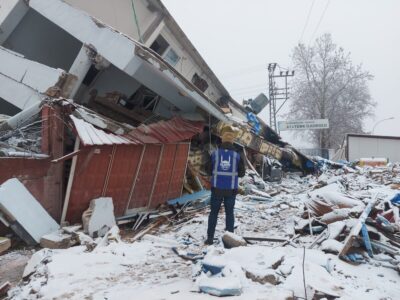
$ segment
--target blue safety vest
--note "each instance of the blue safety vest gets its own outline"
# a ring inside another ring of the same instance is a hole
[[[213,169],[212,174],[212,178],[211,183],[212,187],[220,189],[238,189],[238,168],[240,159],[240,155],[236,151],[225,149],[217,149],[212,153],[211,157]]]

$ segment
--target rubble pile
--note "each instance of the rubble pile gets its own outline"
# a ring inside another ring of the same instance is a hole
[[[135,230],[133,236],[131,232],[132,221],[125,219],[125,225],[111,228],[103,237],[90,237],[77,228],[73,230],[62,228],[62,233],[72,235],[77,245],[68,249],[41,249],[32,259],[23,282],[9,292],[10,299],[64,298],[81,299],[86,297],[114,299],[128,297],[133,294],[142,299],[154,299],[161,294],[166,299],[207,299],[209,295],[218,296],[236,295],[238,299],[256,299],[260,298],[281,299],[318,299],[322,298],[335,299],[396,299],[399,281],[399,223],[398,218],[399,192],[396,185],[399,181],[398,164],[386,167],[374,168],[344,168],[327,170],[318,176],[309,175],[304,177],[294,174],[287,174],[280,183],[262,181],[254,171],[248,171],[240,184],[243,195],[238,195],[235,208],[236,222],[235,234],[224,232],[224,216],[221,212],[216,235],[220,238],[211,246],[204,246],[207,224],[209,192],[203,191],[169,202],[174,208],[173,213],[165,208],[133,220]],[[85,266],[85,274],[79,272]]]

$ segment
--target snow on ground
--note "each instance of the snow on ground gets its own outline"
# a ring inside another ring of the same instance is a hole
[[[224,213],[220,214],[216,236],[220,240],[211,246],[204,246],[206,232],[208,209],[198,212],[188,221],[171,226],[163,225],[154,234],[132,243],[127,238],[122,242],[115,242],[88,252],[86,247],[78,246],[63,250],[40,250],[42,261],[31,276],[10,292],[10,299],[189,299],[209,299],[214,297],[199,291],[202,286],[239,289],[241,294],[233,299],[291,299],[295,296],[311,299],[310,295],[316,290],[341,299],[399,299],[398,290],[400,279],[397,271],[380,266],[375,262],[353,265],[339,259],[337,255],[327,254],[318,249],[307,249],[315,238],[305,234],[294,241],[296,247],[275,242],[257,242],[252,245],[230,249],[224,249],[220,239],[224,231]],[[385,178],[371,176],[368,171],[362,170],[357,173],[346,173],[342,170],[325,172],[319,179],[313,176],[301,178],[292,175],[284,179],[281,184],[269,184],[264,188],[265,192],[278,188],[283,190],[270,201],[259,202],[251,200],[244,196],[238,196],[236,207],[236,233],[243,236],[257,236],[289,238],[294,235],[294,226],[303,211],[303,202],[309,199],[309,192],[323,182],[331,184],[330,189],[349,193],[359,199],[370,198],[378,191],[391,198],[397,192],[381,183]],[[205,256],[203,261],[223,267],[223,271],[215,276],[201,271],[201,260],[196,263],[181,258],[172,251],[172,247],[177,245],[180,253],[192,253]],[[391,176],[390,182],[398,182],[396,177]],[[304,258],[304,278],[303,275],[303,254]],[[304,291],[304,279],[307,287]]]

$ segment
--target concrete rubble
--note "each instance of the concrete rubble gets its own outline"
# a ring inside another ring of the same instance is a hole
[[[84,232],[88,234],[92,237],[103,237],[110,229],[116,225],[114,213],[114,208],[112,198],[108,197],[103,197],[101,198],[93,199],[90,204],[89,208],[83,213],[82,217],[82,221]]]
[[[206,299],[208,295],[237,295],[238,299],[256,299],[264,295],[274,295],[276,299],[315,298],[357,298],[376,299],[382,296],[395,299],[399,281],[399,249],[396,232],[392,232],[377,221],[384,214],[391,225],[394,220],[387,211],[392,211],[398,190],[390,188],[392,184],[400,182],[398,164],[379,168],[382,174],[391,173],[391,181],[384,185],[372,175],[378,170],[370,167],[353,169],[350,173],[344,169],[328,169],[320,175],[310,175],[303,177],[288,174],[282,178],[282,189],[267,201],[239,195],[235,209],[237,227],[234,234],[224,232],[224,216],[221,212],[216,235],[220,239],[211,246],[204,246],[207,222],[208,205],[196,206],[194,201],[175,203],[176,214],[166,215],[160,211],[148,217],[136,230],[135,236],[129,233],[132,222],[113,228],[102,238],[91,238],[78,229],[72,231],[81,238],[81,245],[61,250],[41,250],[38,258],[34,258],[26,272],[30,274],[29,279],[9,292],[10,299],[29,299],[45,297],[60,297],[66,293],[73,299],[104,296],[113,299],[127,295],[133,291],[142,298],[152,297],[153,293],[167,293],[170,299],[189,296],[195,299]],[[308,211],[308,203],[314,199],[315,195],[328,190],[330,204],[335,207],[349,202],[365,209],[361,211],[353,211],[346,219],[327,224],[320,221],[321,215]],[[368,253],[363,234],[356,235],[346,253],[342,253],[348,239],[372,199],[377,199],[365,221],[373,254],[372,258]],[[261,193],[279,188],[275,182],[254,185]],[[227,236],[236,241],[245,241],[240,237],[246,237],[247,242],[229,249],[223,244]],[[240,182],[246,185],[259,180],[251,171]],[[76,270],[83,261],[87,262],[87,274],[83,277]],[[58,280],[67,274],[75,274],[62,285],[69,287],[63,290]],[[296,232],[296,224],[306,224],[299,226],[304,230]],[[379,283],[383,275],[385,286]],[[326,178],[335,180],[328,184]],[[99,265],[108,267],[100,270]],[[108,279],[111,273],[113,280]]]

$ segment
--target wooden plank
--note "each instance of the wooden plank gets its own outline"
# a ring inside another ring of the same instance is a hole
[[[371,211],[373,206],[378,202],[377,194],[368,204],[359,218],[357,223],[352,229],[349,234],[346,238],[344,242],[344,246],[342,250],[339,254],[339,258],[344,259],[344,257],[352,246],[354,241],[356,240],[361,230],[362,226],[362,225],[366,220]]]
[[[243,236],[243,240],[244,239],[247,241],[260,241],[277,242],[286,242],[289,240],[285,238],[263,237],[259,237]]]

